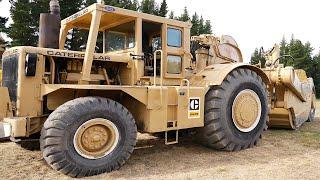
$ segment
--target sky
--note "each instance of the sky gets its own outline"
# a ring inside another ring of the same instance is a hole
[[[293,33],[295,38],[299,39],[306,43],[308,40],[315,49],[313,53],[318,53],[320,49],[320,25],[319,21],[320,15],[320,1],[316,0],[167,0],[169,8],[174,11],[176,15],[181,14],[184,6],[186,6],[192,15],[195,12],[202,14],[205,19],[211,20],[213,28],[213,34],[220,36],[221,35],[229,35],[233,36],[239,45],[244,57],[245,62],[249,62],[251,55],[255,48],[263,46],[265,50],[271,48],[275,43],[279,43],[284,36],[289,40],[290,40]],[[156,1],[161,2],[161,0]]]
[[[266,49],[270,49],[275,43],[279,43],[284,36],[290,41],[292,34],[296,38],[305,42],[309,41],[314,48],[315,48],[314,53],[318,53],[320,49],[320,25],[319,21],[320,15],[320,1],[316,0],[167,0],[168,5],[170,10],[174,11],[176,16],[182,13],[184,6],[186,6],[191,14],[195,12],[199,13],[206,19],[211,20],[213,28],[213,34],[218,36],[223,35],[232,35],[238,43],[246,62],[249,62],[251,54],[252,54],[255,48],[263,46]],[[9,0],[3,0],[0,4],[0,16],[9,16],[9,9],[10,7]],[[163,0],[155,0],[160,3]]]

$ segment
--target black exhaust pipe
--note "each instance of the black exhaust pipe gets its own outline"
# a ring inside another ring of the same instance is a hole
[[[41,47],[46,48],[50,48],[59,49],[59,40],[61,23],[60,10],[60,6],[58,0],[51,0],[50,3],[50,13],[41,13],[40,15],[39,30],[39,42],[38,46]]]

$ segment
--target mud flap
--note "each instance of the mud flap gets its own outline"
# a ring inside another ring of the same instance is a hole
[[[11,105],[10,101],[9,92],[7,87],[0,87],[0,98],[1,96],[0,103],[0,122],[6,117],[12,117],[13,115],[11,109]]]

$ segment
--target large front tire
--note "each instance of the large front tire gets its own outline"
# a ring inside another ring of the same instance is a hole
[[[41,133],[41,148],[44,158],[51,167],[63,173],[72,177],[79,177],[90,176],[119,169],[129,158],[136,144],[137,128],[133,117],[129,111],[122,105],[112,100],[98,97],[87,97],[80,98],[67,102],[54,111],[48,118],[45,123]]]
[[[226,77],[221,86],[215,86],[210,89],[206,95],[205,110],[205,126],[197,130],[197,138],[204,145],[215,149],[229,151],[236,151],[249,148],[256,145],[264,129],[267,128],[266,122],[267,120],[268,110],[267,91],[266,86],[260,77],[255,72],[248,69],[236,69]]]

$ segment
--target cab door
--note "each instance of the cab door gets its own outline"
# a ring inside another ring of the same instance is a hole
[[[164,24],[162,27],[162,36],[163,34],[162,41],[163,39],[162,47],[164,55],[163,60],[164,77],[168,79],[181,79],[181,80],[185,77],[185,73],[184,69],[188,66],[188,62],[190,62],[191,58],[188,52],[190,51],[190,29],[178,27],[173,26]]]

